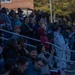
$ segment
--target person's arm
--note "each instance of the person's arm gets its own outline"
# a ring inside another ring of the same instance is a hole
[[[24,47],[25,48],[23,48],[27,55],[28,54],[29,54],[28,50]]]
[[[9,19],[8,15],[4,15],[5,17],[5,22],[8,28],[8,30],[12,30],[13,28],[12,29],[10,18]]]

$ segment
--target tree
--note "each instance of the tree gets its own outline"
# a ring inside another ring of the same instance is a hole
[[[56,14],[60,15],[61,17],[61,15],[66,16],[67,16],[72,19],[71,21],[73,22],[75,18],[74,16],[75,12],[75,0],[52,0],[53,8],[53,13]],[[37,10],[40,9],[49,13],[50,13],[50,7],[49,0],[34,0],[35,9]]]

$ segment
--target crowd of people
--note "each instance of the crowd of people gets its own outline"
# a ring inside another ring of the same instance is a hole
[[[75,26],[67,25],[68,24],[61,25],[59,21],[59,24],[58,22],[52,23],[48,23],[48,15],[44,15],[47,14],[41,11],[36,11],[38,12],[33,11],[30,15],[23,15],[23,12],[21,8],[19,8],[18,7],[17,12],[13,10],[7,11],[7,9],[5,8],[1,8],[0,11],[0,37],[2,37],[7,39],[9,40],[0,39],[0,75],[51,75],[50,70],[55,68],[64,69],[67,67],[68,67],[69,63],[65,61],[61,61],[64,60],[75,60],[75,53],[68,51],[71,50],[75,50]],[[32,40],[32,39],[25,38],[18,35],[20,35],[25,36],[31,38],[39,40],[40,42]],[[54,46],[48,44],[45,42],[50,42],[61,48],[58,48]],[[33,47],[27,46],[25,43],[36,46],[35,48]],[[2,31],[2,29],[10,32],[14,32],[12,34]],[[58,57],[60,59],[56,59],[54,56]],[[64,50],[66,51],[63,51]],[[61,59],[63,60],[60,60]]]

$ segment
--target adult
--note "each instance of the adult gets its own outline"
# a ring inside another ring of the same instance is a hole
[[[38,30],[40,37],[41,43],[45,46],[46,50],[49,50],[49,45],[48,45],[44,42],[48,42],[48,38],[46,37],[45,30],[46,30],[45,23],[44,24],[42,17],[39,21],[40,28],[39,26]]]
[[[39,58],[40,59],[37,59],[34,65],[31,63],[29,63],[29,65],[27,69],[28,70],[26,70],[24,75],[42,75],[41,71],[42,73],[41,68],[44,66],[45,62],[44,60]]]
[[[14,15],[16,16],[15,26],[21,26],[22,25],[22,21],[21,23],[20,18],[18,14]]]
[[[37,58],[38,53],[36,49],[35,48],[31,48],[33,49],[30,49],[29,54],[28,61],[33,63],[34,64]]]
[[[38,56],[38,58],[40,58],[44,59],[46,63],[45,64],[42,69],[42,75],[50,75],[50,69],[53,69],[53,62],[54,64],[53,60],[54,62],[53,57],[54,51],[51,51],[51,56],[50,53],[49,55],[47,51],[46,53],[46,50],[44,46],[43,45],[41,52]]]
[[[57,25],[54,29],[54,44],[61,48],[62,49],[59,49],[56,47],[55,48],[56,55],[59,59],[56,59],[57,67],[60,68],[66,68],[67,66],[67,62],[59,60],[60,59],[65,60],[70,60],[70,52],[68,51],[69,49],[68,45],[66,44],[64,38],[60,32],[60,29]],[[60,50],[63,49],[64,50],[66,51],[64,51]]]
[[[1,11],[0,17],[5,24],[5,25],[4,29],[11,30],[12,30],[11,22],[8,15],[7,16],[7,12],[6,8],[2,8]]]
[[[10,71],[9,75],[24,75],[24,71],[27,69],[28,63],[26,57],[19,57],[17,61],[18,66],[14,68]]]
[[[19,49],[18,48],[18,44],[16,39],[10,39],[5,47],[4,46],[3,55],[5,60],[10,58],[11,59],[15,61],[16,61],[17,58],[21,55]]]
[[[29,22],[30,22],[29,17],[25,17],[23,21],[23,23],[21,27],[21,33],[22,35],[31,37],[32,35],[33,29],[31,29]]]
[[[15,26],[14,28],[14,32],[17,34],[20,34],[21,30],[19,26]],[[17,39],[21,36],[15,35],[14,34],[10,37],[14,39]]]

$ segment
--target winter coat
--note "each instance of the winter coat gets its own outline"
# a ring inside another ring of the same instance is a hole
[[[38,30],[40,37],[41,42],[48,51],[49,49],[49,45],[44,42],[48,42],[48,38],[46,37],[45,32],[43,28],[39,27]]]
[[[67,62],[59,60],[60,58],[61,59],[64,60],[69,60],[70,58],[70,52],[68,51],[69,49],[68,45],[66,44],[64,39],[62,35],[60,33],[56,32],[54,32],[54,44],[61,48],[62,49],[56,48],[58,47],[54,47],[56,54],[56,55],[59,59],[58,59],[56,59],[58,69],[59,68],[66,68],[67,66]],[[63,51],[61,49],[66,50],[67,51]]]

